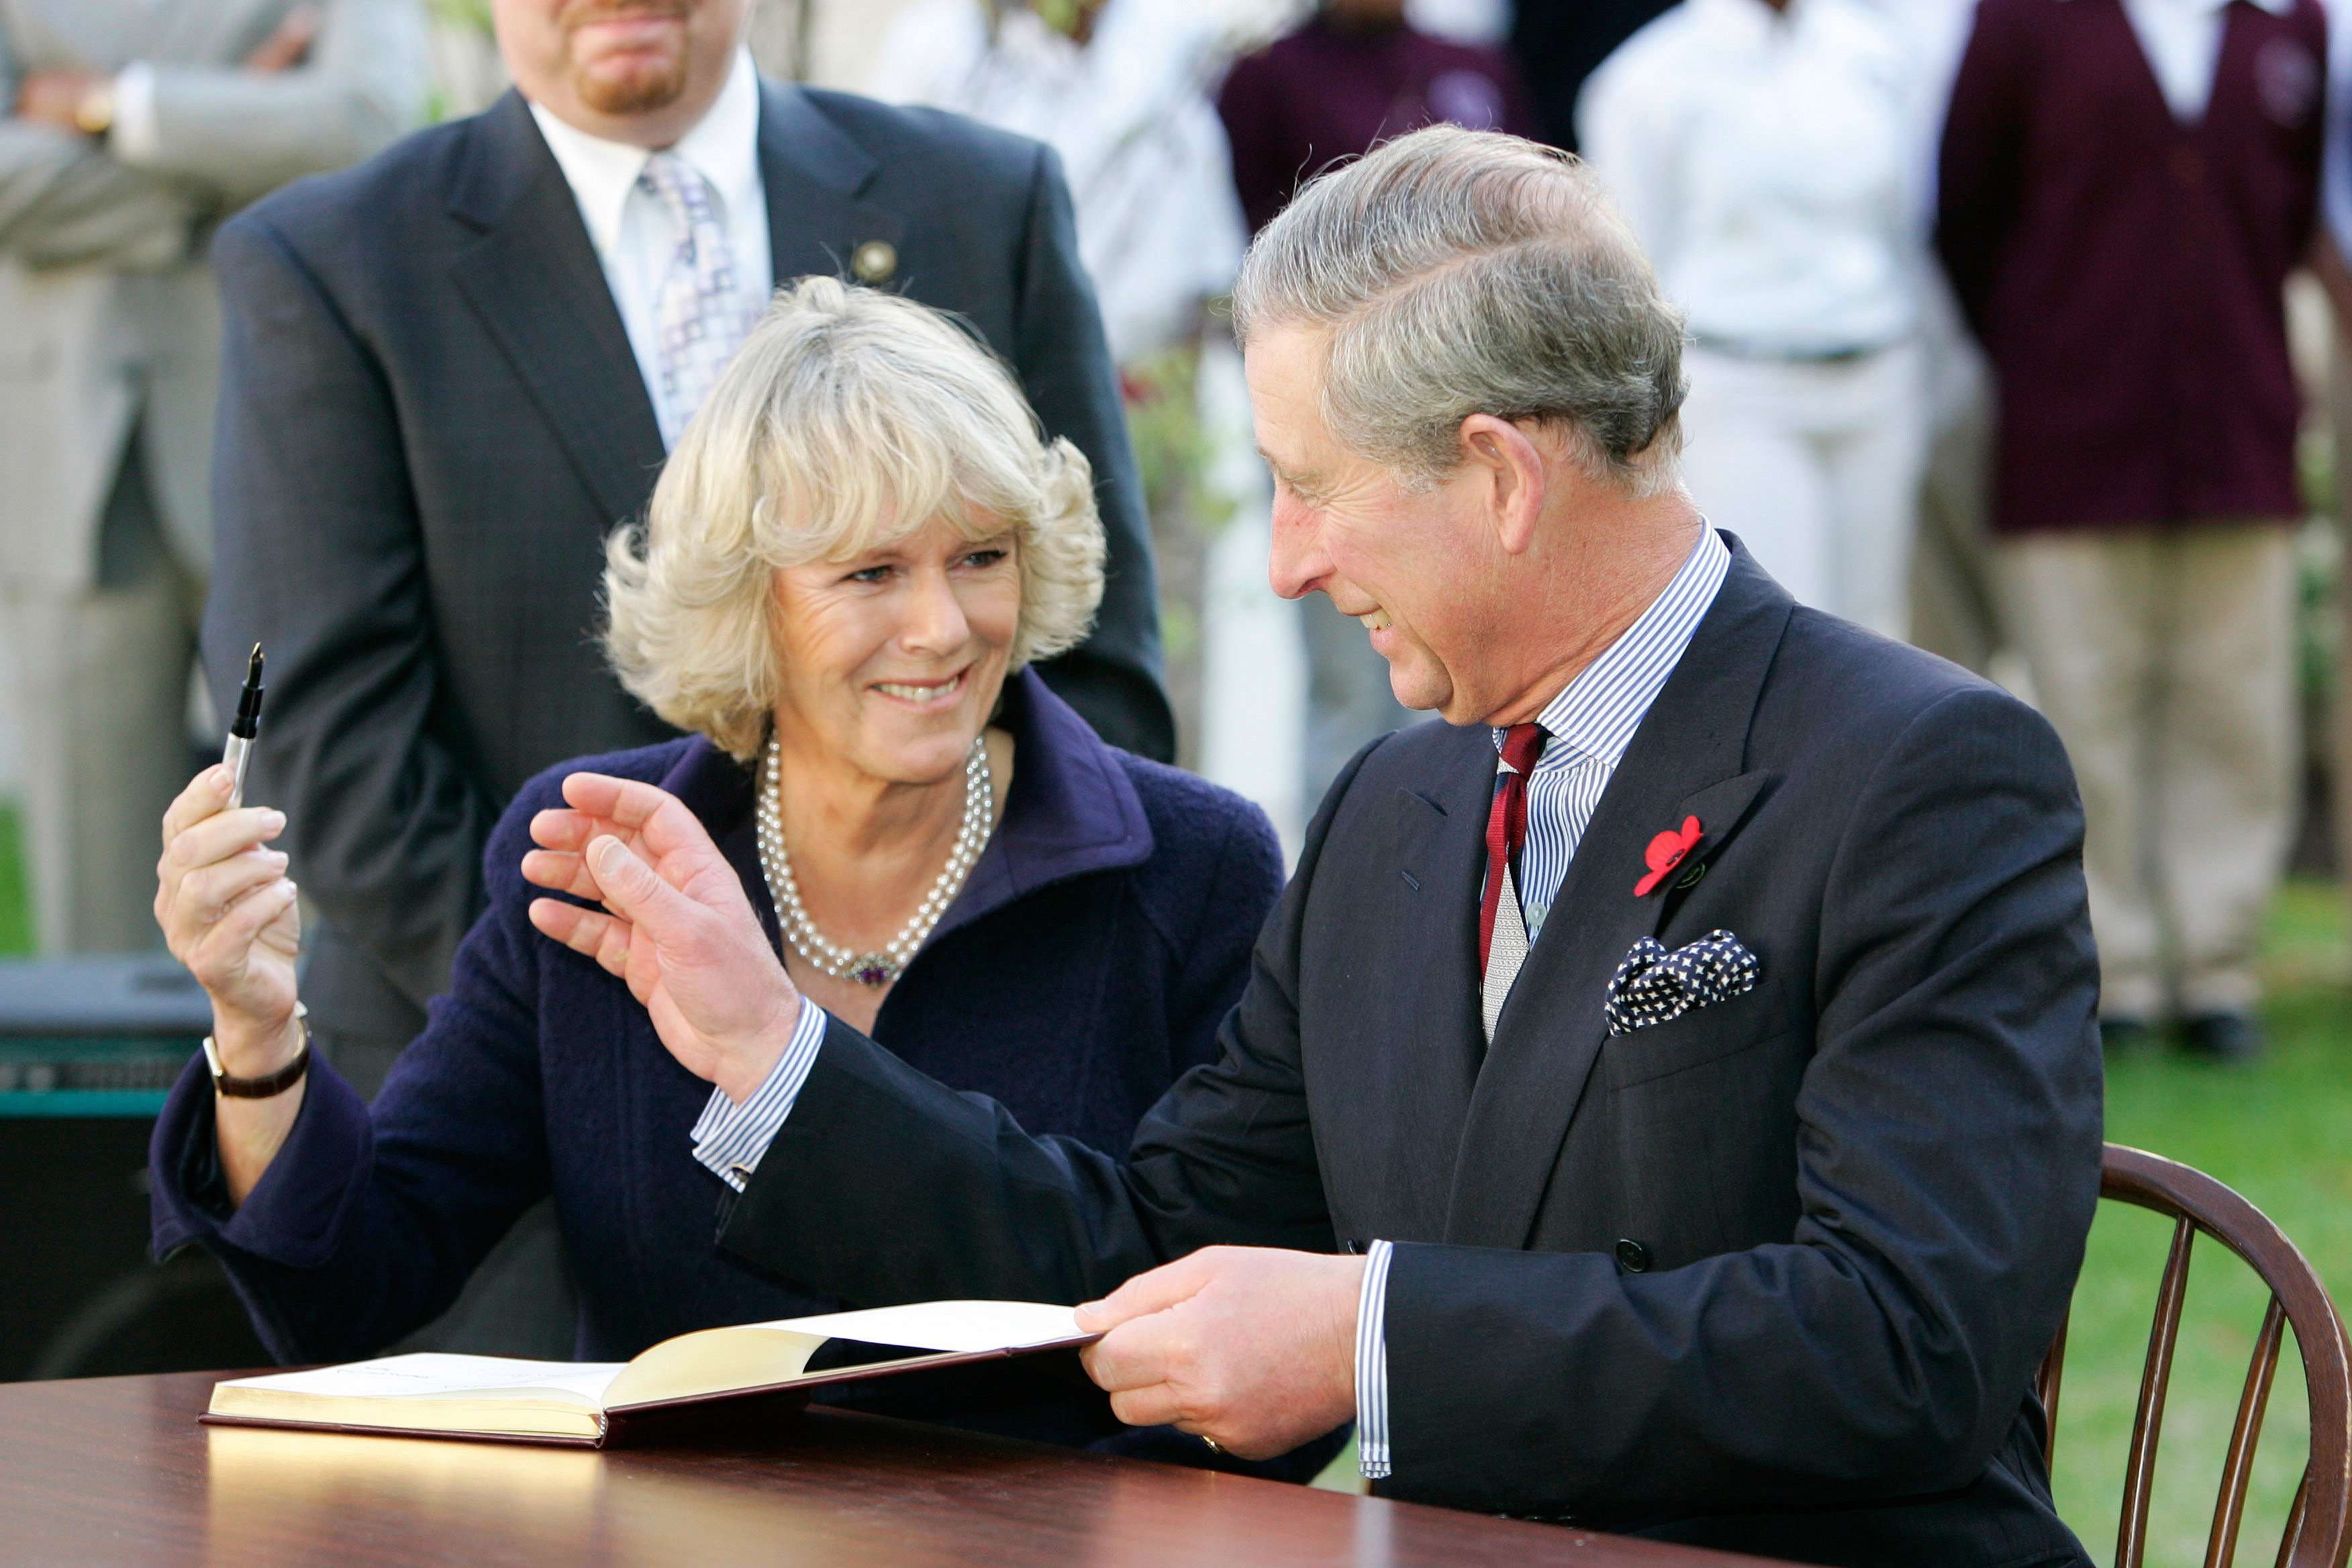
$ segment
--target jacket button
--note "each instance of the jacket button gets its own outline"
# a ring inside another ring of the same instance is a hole
[[[1627,1273],[1645,1272],[1651,1262],[1646,1247],[1639,1242],[1629,1238],[1621,1238],[1615,1243],[1614,1252],[1617,1262]]]

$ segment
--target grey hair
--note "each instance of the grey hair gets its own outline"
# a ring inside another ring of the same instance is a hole
[[[1571,155],[1505,134],[1436,125],[1397,139],[1312,181],[1252,244],[1234,291],[1234,331],[1243,342],[1265,329],[1300,324],[1327,330],[1321,414],[1340,442],[1420,489],[1438,483],[1460,463],[1459,426],[1473,414],[1549,424],[1566,432],[1586,470],[1639,498],[1678,487],[1685,319],[1664,296],[1640,245],[1589,167]]]
[[[670,723],[704,733],[733,756],[748,760],[762,743],[782,679],[772,587],[777,570],[819,560],[845,561],[945,520],[977,542],[1010,526],[1017,539],[1022,602],[1010,658],[1013,669],[1075,647],[1089,629],[1103,591],[1105,544],[1087,458],[1066,439],[1046,440],[1012,372],[950,317],[903,298],[814,276],[781,292],[718,380],[667,460],[643,524],[617,529],[606,543],[604,648],[624,686]]]

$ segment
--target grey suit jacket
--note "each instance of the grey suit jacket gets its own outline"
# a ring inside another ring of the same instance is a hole
[[[288,810],[294,875],[324,917],[303,986],[315,1025],[330,1033],[397,1046],[415,1037],[482,900],[480,857],[490,826],[524,781],[565,759],[650,744],[675,733],[620,689],[596,642],[604,538],[645,506],[666,457],[650,399],[573,195],[520,97],[509,94],[480,115],[422,132],[363,167],[286,189],[225,225],[214,250],[228,319],[215,490],[219,562],[204,639],[216,698],[230,700],[252,642],[267,644],[271,681],[251,797]],[[1091,290],[1076,258],[1068,199],[1050,150],[952,116],[765,83],[758,142],[777,278],[836,272],[862,244],[886,240],[899,258],[892,287],[965,319],[1012,364],[1047,431],[1070,437],[1092,459],[1108,542],[1108,584],[1097,627],[1087,644],[1041,668],[1046,681],[1112,742],[1165,757],[1173,736],[1158,676],[1157,601],[1139,484]]]
[[[12,104],[23,76],[47,68],[118,72],[136,60],[153,70],[157,144],[133,163],[113,146],[12,119],[0,119],[0,584],[70,594],[93,581],[98,523],[130,432],[142,430],[160,509],[180,560],[196,567],[209,558],[208,467],[217,378],[219,314],[201,242],[217,218],[289,180],[357,161],[390,142],[420,113],[427,79],[424,16],[418,0],[326,0],[320,35],[303,65],[277,74],[245,71],[238,63],[281,23],[299,0],[0,0],[0,100]]]

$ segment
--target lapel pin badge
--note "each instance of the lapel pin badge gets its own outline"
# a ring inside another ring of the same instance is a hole
[[[860,282],[870,285],[885,282],[895,274],[898,258],[894,246],[887,241],[874,238],[857,246],[852,255],[851,262],[853,273]]]
[[[1646,897],[1680,865],[1703,837],[1702,824],[1696,816],[1685,817],[1680,829],[1663,832],[1653,837],[1644,851],[1644,860],[1649,871],[1635,883],[1633,891],[1636,898]]]

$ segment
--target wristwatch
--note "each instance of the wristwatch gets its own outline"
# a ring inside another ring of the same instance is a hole
[[[254,1099],[271,1098],[292,1087],[305,1076],[311,1056],[311,1037],[307,1023],[307,1006],[298,1001],[295,1016],[302,1029],[302,1045],[295,1057],[282,1068],[268,1075],[256,1078],[239,1078],[228,1074],[223,1069],[214,1037],[208,1034],[202,1042],[203,1049],[217,1093],[229,1098]]]
[[[79,129],[94,137],[105,137],[114,123],[116,106],[116,88],[114,79],[106,78],[99,80],[84,92],[76,106],[74,119]]]

